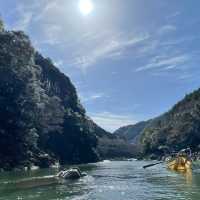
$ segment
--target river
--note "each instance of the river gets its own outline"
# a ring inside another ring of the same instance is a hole
[[[30,179],[33,177],[42,177],[57,174],[57,169],[45,169],[28,172],[18,172],[0,173],[0,200],[169,200],[200,200],[200,170],[196,169],[191,173],[185,174],[177,173],[167,170],[164,164],[158,165],[147,169],[143,169],[142,166],[152,162],[140,161],[132,161],[106,161],[93,164],[84,165],[80,166],[81,170],[87,173],[87,176],[75,181],[68,181],[60,183],[53,183],[48,186],[44,186],[29,188],[23,187],[21,188],[15,183],[23,179]]]

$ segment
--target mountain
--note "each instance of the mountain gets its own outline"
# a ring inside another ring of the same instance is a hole
[[[160,156],[168,153],[174,151],[178,151],[184,148],[190,147],[194,150],[199,150],[200,146],[200,89],[199,89],[188,95],[181,101],[176,104],[171,110],[156,118],[152,120],[144,130],[141,136],[140,142],[142,146],[143,150],[143,155],[148,156],[150,155],[154,157]]]
[[[200,88],[190,94],[185,96],[185,98],[174,106],[167,112],[160,116],[145,122],[140,122],[136,124],[123,127],[115,131],[114,134],[120,138],[125,140],[132,144],[136,145],[137,151],[138,155],[143,157],[158,158],[174,151],[178,151],[184,148],[190,147],[195,151],[200,151]]]
[[[45,58],[33,48],[29,39],[22,31],[5,31],[2,21],[0,21],[0,169],[10,170],[14,168],[19,168],[30,167],[34,165],[41,167],[48,167],[58,161],[62,164],[95,162],[105,157],[121,155],[130,155],[130,152],[122,151],[118,148],[118,144],[121,140],[107,132],[94,123],[86,114],[85,110],[79,101],[76,90],[70,79],[64,74],[60,72],[49,58]],[[109,151],[115,151],[114,155]],[[128,145],[123,142],[124,146]]]
[[[114,132],[114,135],[116,135],[121,138],[124,139],[129,142],[129,143],[134,144],[138,143],[139,141],[140,136],[146,126],[149,122],[150,121],[145,121],[137,123],[135,125],[131,125],[125,126],[120,128]]]

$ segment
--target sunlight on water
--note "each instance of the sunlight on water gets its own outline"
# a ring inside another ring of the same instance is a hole
[[[106,161],[94,164],[82,165],[81,169],[89,175],[77,181],[71,181],[53,182],[47,186],[34,187],[28,188],[23,186],[20,189],[18,184],[22,181],[30,180],[34,180],[33,177],[42,177],[55,174],[58,172],[54,169],[40,170],[33,172],[22,172],[2,173],[0,177],[0,200],[14,200],[18,199],[23,200],[95,200],[105,200],[109,199],[122,200],[122,199],[129,200],[162,200],[174,199],[179,200],[200,200],[200,194],[199,190],[200,184],[200,172],[197,167],[193,172],[186,174],[177,173],[166,170],[165,165],[155,166],[144,170],[141,166],[148,164],[147,162],[131,160],[132,161]]]

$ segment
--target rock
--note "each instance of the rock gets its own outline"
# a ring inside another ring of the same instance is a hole
[[[71,169],[64,171],[59,172],[57,176],[64,179],[78,179],[82,177],[82,174],[80,170],[81,169],[75,168],[71,168]],[[84,174],[83,174],[84,177],[86,175]]]

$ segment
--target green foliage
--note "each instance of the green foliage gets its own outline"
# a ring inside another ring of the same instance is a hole
[[[21,32],[5,32],[0,34],[0,158],[0,168],[11,169],[17,166],[29,165],[34,164],[46,167],[52,163],[55,157],[63,163],[77,163],[98,161],[98,156],[95,150],[97,143],[97,138],[90,128],[85,115],[85,111],[80,104],[77,96],[76,91],[69,78],[60,72],[52,63],[51,59],[46,59],[37,53],[35,54],[28,38]]]
[[[0,16],[0,31],[3,31],[4,29],[4,24]]]
[[[183,148],[187,148],[188,146],[194,149],[197,149],[200,142],[200,90],[198,90],[186,96],[183,100],[177,103],[170,111],[151,121],[151,123],[146,128],[142,134],[141,141],[142,146],[143,144],[143,151],[144,155],[148,155],[153,154],[160,155],[168,153],[173,151],[177,151]],[[160,147],[165,145],[165,151]]]
[[[97,126],[93,121],[86,116],[85,110],[80,103],[75,88],[68,77],[59,71],[53,64],[50,58],[45,59],[32,48],[29,38],[22,32],[0,32],[0,159],[0,168],[9,169],[20,167],[35,165],[42,167],[48,167],[57,160],[63,164],[74,163],[96,162],[100,159],[97,147],[101,138],[107,138],[111,144],[114,139],[116,143],[115,147],[110,149],[104,156],[108,153],[110,155],[117,155],[117,153],[125,151],[124,156],[131,152],[123,140],[123,144],[116,142],[116,137]],[[117,143],[121,148],[119,152]],[[126,150],[122,150],[124,146]]]

